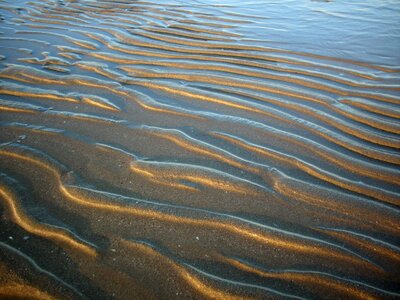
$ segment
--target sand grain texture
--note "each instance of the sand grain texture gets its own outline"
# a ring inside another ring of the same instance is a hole
[[[6,1],[0,4],[0,298],[75,299],[395,299],[400,297],[400,168],[400,57],[397,53],[400,11],[389,1],[382,1],[380,9],[373,3],[306,1],[283,1],[279,4],[266,1],[223,1],[217,5],[208,1],[86,1],[82,0]]]

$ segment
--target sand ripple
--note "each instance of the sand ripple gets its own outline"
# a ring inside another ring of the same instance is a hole
[[[0,43],[0,204],[2,214],[0,236],[0,297],[31,297],[37,299],[77,298],[164,299],[357,298],[399,298],[400,258],[399,238],[400,172],[400,95],[399,66],[383,55],[378,62],[327,53],[301,50],[287,43],[273,41],[275,26],[268,18],[247,13],[254,3],[248,2],[242,12],[236,11],[234,4],[207,5],[201,2],[191,5],[137,1],[57,1],[5,2],[1,4]],[[381,23],[378,17],[364,18],[326,11],[317,3],[322,18],[341,18],[347,22]],[[257,30],[266,24],[270,26],[271,40],[261,39]]]

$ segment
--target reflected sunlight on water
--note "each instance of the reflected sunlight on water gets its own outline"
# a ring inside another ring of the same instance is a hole
[[[82,0],[6,1],[0,1],[0,298],[31,297],[39,299],[115,298],[120,299],[198,299],[343,298],[392,299],[399,297],[400,253],[399,243],[400,119],[400,11],[397,1],[230,1],[193,0],[139,1],[118,0],[86,1]]]

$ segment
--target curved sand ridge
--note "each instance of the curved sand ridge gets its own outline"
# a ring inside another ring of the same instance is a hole
[[[114,298],[123,299],[171,299],[360,298],[365,299],[398,298],[400,260],[399,233],[400,177],[399,66],[296,49],[282,42],[264,41],[250,35],[251,29],[274,21],[234,9],[234,5],[210,5],[198,2],[185,6],[171,2],[105,1],[25,1],[1,4],[0,49],[0,200],[1,206],[0,296],[45,299]]]

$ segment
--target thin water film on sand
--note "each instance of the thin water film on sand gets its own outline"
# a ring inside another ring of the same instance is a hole
[[[162,1],[4,0],[0,5],[0,298],[79,299],[399,299],[400,269],[400,151],[400,11],[397,1],[255,1],[168,0]]]

